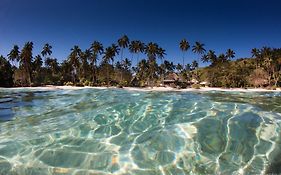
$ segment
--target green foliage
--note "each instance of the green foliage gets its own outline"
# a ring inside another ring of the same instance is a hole
[[[82,82],[83,86],[93,86],[93,82],[89,81],[90,80],[86,80]]]
[[[74,86],[74,83],[72,82],[65,82],[64,85],[67,86]]]
[[[191,87],[195,89],[200,89],[201,88],[200,84],[193,84]]]
[[[276,90],[277,88],[277,86],[273,85],[274,86],[269,86],[265,88],[268,90]]]
[[[209,82],[212,87],[248,87],[252,86],[256,87],[267,86],[274,89],[281,85],[281,49],[265,47],[259,49],[255,48],[252,51],[253,58],[239,59],[235,61],[230,60],[235,57],[235,52],[229,48],[223,53],[216,54],[212,49],[206,52],[205,45],[199,42],[195,42],[191,47],[190,43],[185,39],[181,40],[179,47],[183,53],[182,64],[176,64],[164,59],[167,52],[156,43],[150,42],[146,45],[137,39],[130,42],[128,37],[125,35],[118,40],[117,44],[113,44],[104,49],[103,45],[99,41],[94,41],[89,48],[82,51],[79,46],[74,46],[70,51],[68,58],[61,63],[56,58],[52,57],[52,46],[47,43],[39,54],[33,57],[33,42],[27,42],[21,50],[16,44],[8,54],[9,62],[2,56],[0,60],[1,65],[0,74],[0,86],[38,86],[46,84],[59,85],[94,86],[110,86],[114,85],[127,86],[156,86],[162,83],[164,78],[170,74],[176,72],[184,87],[192,80],[205,81]],[[200,59],[195,60],[188,64],[184,64],[184,54],[191,48],[192,52],[197,53]],[[211,64],[204,68],[199,67],[200,61]],[[124,55],[124,49],[128,49],[132,57],[129,58]],[[138,60],[140,52],[146,55],[144,59]],[[196,88],[200,88],[200,85],[192,85]],[[137,55],[136,61],[133,57]],[[137,61],[136,65],[131,64]]]
[[[13,72],[11,64],[2,56],[0,56],[0,87],[9,87],[13,86]]]

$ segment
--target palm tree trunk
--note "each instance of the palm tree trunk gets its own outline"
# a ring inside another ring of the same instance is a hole
[[[183,63],[182,66],[184,70],[184,60],[185,54],[183,50],[183,59],[182,57],[183,60],[182,61]]]
[[[96,81],[96,74],[95,70],[96,70],[94,66],[93,67],[93,82],[95,85]]]
[[[109,64],[107,64],[107,87],[109,87]]]
[[[136,65],[138,65],[139,61],[139,52],[137,56],[137,61]]]
[[[124,48],[122,46],[121,51],[121,63],[122,65],[123,57],[123,50]],[[122,83],[123,79],[123,71],[121,69],[121,78],[120,82]]]
[[[164,83],[164,76],[163,69],[161,69],[161,80],[162,86]],[[163,66],[163,59],[161,59],[161,63]]]

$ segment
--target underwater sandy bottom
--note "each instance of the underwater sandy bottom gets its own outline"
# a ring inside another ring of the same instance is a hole
[[[281,98],[279,92],[253,92],[233,91],[229,92],[215,91],[197,91],[185,92],[181,91],[167,92],[157,92],[148,90],[128,89],[88,88],[73,88],[48,87],[44,88],[28,88],[0,89],[0,174],[96,174],[236,174],[260,174],[275,171],[280,155],[280,144]]]

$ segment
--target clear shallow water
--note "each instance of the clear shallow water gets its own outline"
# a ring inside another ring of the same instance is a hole
[[[80,174],[153,174],[245,174],[280,173],[281,141],[281,93],[250,93],[228,92],[145,92],[118,90],[101,90],[93,89],[71,90],[44,90],[0,89],[0,174],[35,174]]]

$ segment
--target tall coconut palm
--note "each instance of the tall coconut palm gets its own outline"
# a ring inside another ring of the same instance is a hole
[[[40,71],[43,64],[43,63],[42,59],[40,55],[36,55],[38,56],[35,56],[33,63],[33,69],[36,73],[40,73],[38,72]]]
[[[164,57],[166,54],[166,50],[160,47],[158,47],[157,56],[161,61],[162,64],[163,62]]]
[[[12,62],[13,66],[15,66],[15,62],[19,62],[20,58],[19,55],[20,57],[20,53],[18,45],[14,45],[13,48],[8,55],[7,55],[9,60]]]
[[[195,42],[195,45],[193,45],[192,50],[194,53],[201,55],[205,53],[206,51],[204,47],[205,45],[204,44],[199,42]],[[198,61],[198,65],[199,67],[199,63]]]
[[[45,63],[46,67],[49,69],[52,74],[53,78],[58,71],[59,67],[59,66],[56,58],[46,58]]]
[[[52,47],[50,44],[46,43],[44,46],[42,52],[41,50],[41,55],[46,58],[45,56],[49,55],[49,57],[52,53],[52,49],[51,51]]]
[[[205,45],[204,44],[199,42],[195,42],[195,44],[192,48],[192,51],[195,53],[200,54],[204,54],[206,51],[204,47]]]
[[[86,78],[86,74],[88,71],[89,66],[88,61],[89,60],[90,60],[92,53],[90,49],[86,49],[83,53],[82,51],[80,57],[81,63],[81,67],[80,65],[81,73],[82,73],[81,77],[84,79]]]
[[[145,49],[145,53],[147,54],[149,60],[156,59],[156,58],[158,51],[158,46],[159,48],[158,44],[150,42],[151,43],[148,43]]]
[[[179,45],[181,50],[183,54],[182,59],[182,67],[184,68],[185,53],[187,52],[190,47],[190,46],[189,42],[185,39],[183,39],[180,41],[180,45]]]
[[[90,60],[89,60],[93,70],[93,83],[96,83],[97,79],[96,73],[97,65],[98,55],[101,55],[103,52],[103,47],[102,43],[98,42],[99,41],[94,41],[91,45],[90,49],[92,53],[92,56],[91,54]]]
[[[111,59],[112,63],[112,67],[114,64],[114,59],[119,53],[120,49],[117,45],[113,44],[112,43],[111,48],[113,53],[113,57]]]
[[[149,42],[145,49],[145,53],[147,54],[148,60],[149,69],[147,70],[149,71],[148,81],[150,84],[150,80],[154,78],[157,67],[156,64],[156,57],[157,57],[159,52],[159,48],[158,44],[150,42],[150,44]]]
[[[30,87],[31,83],[31,79],[32,65],[32,56],[33,46],[33,42],[27,42],[22,49],[20,56],[20,65],[23,69],[23,72],[25,79]]]
[[[136,76],[139,80],[143,80],[144,81],[148,78],[149,74],[148,68],[149,70],[149,65],[146,59],[142,59],[142,61],[141,59],[137,66],[138,67],[137,71]]]
[[[105,50],[103,58],[103,62],[104,62],[107,68],[107,86],[109,86],[109,62],[112,61],[112,63],[116,54],[115,49],[112,47],[107,47]]]
[[[226,57],[229,59],[231,59],[235,57],[235,52],[231,49],[227,49],[226,53]]]
[[[41,57],[38,53],[38,55],[34,57],[34,61],[32,63],[32,70],[33,82],[36,84],[41,84],[43,80],[42,68],[43,62]]]
[[[217,62],[217,57],[215,53],[215,51],[211,50],[209,50],[207,54],[208,60],[208,62],[211,62],[211,65],[214,66]]]
[[[123,52],[125,48],[127,48],[130,42],[128,36],[127,35],[123,35],[119,40],[118,38],[118,45],[121,49],[121,58],[120,59],[122,63],[123,57]]]
[[[69,63],[72,65],[72,70],[73,68],[72,72],[73,80],[74,84],[76,81],[76,77],[78,73],[79,75],[79,70],[80,64],[79,60],[81,55],[81,51],[82,52],[80,48],[78,47],[80,46],[75,45],[71,50],[71,52],[68,58]]]
[[[136,65],[137,63],[138,65],[139,59],[139,53],[143,53],[145,48],[145,44],[143,43],[139,40],[134,40],[133,42],[132,40],[129,46],[129,51],[133,54],[138,54],[137,59]]]
[[[166,54],[166,52],[163,48],[159,47],[158,48],[157,52],[157,56],[161,61],[161,65],[163,65],[164,54],[165,56]],[[161,70],[162,84],[164,80],[164,73],[162,68]]]
[[[130,69],[131,65],[131,61],[127,58],[125,58],[122,63],[123,68],[128,71]]]

